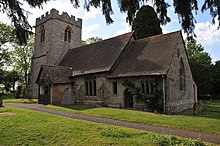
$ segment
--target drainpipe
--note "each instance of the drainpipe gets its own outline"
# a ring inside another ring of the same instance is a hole
[[[163,86],[163,112],[166,113],[166,106],[165,108],[166,104],[166,100],[165,95],[166,97],[165,93],[166,95],[165,90],[165,80],[164,75],[162,75],[163,83],[162,82]]]
[[[53,92],[53,84],[51,84],[50,91],[50,102],[52,106],[53,97],[52,99],[53,95],[52,92],[53,94],[52,90]]]

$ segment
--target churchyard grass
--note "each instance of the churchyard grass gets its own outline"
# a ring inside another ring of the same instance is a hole
[[[167,115],[147,112],[141,111],[129,110],[113,108],[101,107],[95,107],[83,105],[75,105],[63,107],[58,106],[48,105],[45,107],[52,109],[66,111],[70,112],[77,113],[92,115],[109,118],[135,122],[155,125],[159,125],[168,127],[172,127],[191,130],[206,132],[220,134],[220,100],[216,100],[212,102],[204,105],[203,109],[205,110],[197,116],[193,116],[193,114],[192,110],[188,110],[178,114],[174,115]]]
[[[193,146],[195,145],[199,146],[205,144],[198,140],[194,140],[176,137],[175,136],[163,135],[133,129],[101,124],[79,120],[69,118],[50,114],[13,107],[7,106],[0,108],[0,145],[38,145],[84,145],[88,146],[93,145],[118,145],[122,146],[135,145],[152,145],[189,145]]]
[[[36,99],[28,99],[21,98],[17,99],[4,99],[4,102],[9,103],[38,103],[38,100]]]
[[[38,103],[38,100],[36,99],[31,99],[19,98],[15,98],[15,95],[11,94],[4,94],[3,96],[2,94],[3,101],[9,103]]]

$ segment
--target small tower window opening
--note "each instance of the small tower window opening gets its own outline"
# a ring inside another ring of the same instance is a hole
[[[184,65],[182,59],[181,59],[180,63],[179,76],[180,82],[180,86],[179,84],[180,91],[185,91],[185,72]]]
[[[69,27],[68,26],[65,30],[64,41],[67,42],[71,42],[71,37],[72,29]]]
[[[43,42],[45,41],[45,28],[43,24],[40,29],[40,41]]]

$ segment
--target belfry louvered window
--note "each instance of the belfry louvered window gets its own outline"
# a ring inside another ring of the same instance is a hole
[[[66,42],[71,42],[71,35],[72,31],[70,27],[69,26],[65,29],[64,40]]]
[[[43,24],[40,28],[40,42],[44,42],[45,40],[45,28]]]

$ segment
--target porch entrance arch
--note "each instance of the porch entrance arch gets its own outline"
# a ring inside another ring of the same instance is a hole
[[[127,88],[127,89],[124,90],[124,107],[127,108],[133,108],[133,97],[132,90]]]
[[[50,104],[50,86],[47,84],[43,84],[39,85],[39,92],[38,103],[41,104]]]

